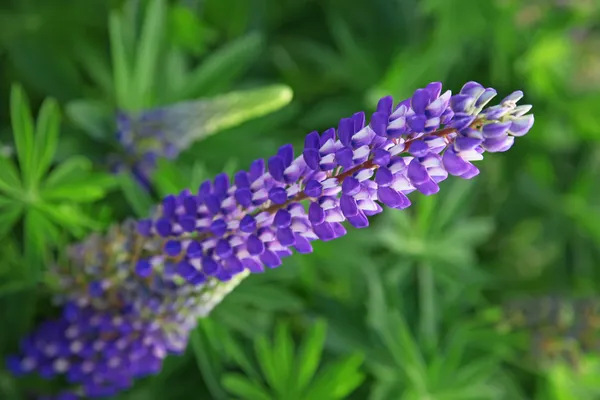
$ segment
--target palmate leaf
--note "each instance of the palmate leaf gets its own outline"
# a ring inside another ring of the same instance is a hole
[[[353,355],[319,367],[325,340],[326,325],[323,320],[317,320],[306,333],[297,352],[294,349],[294,344],[289,327],[282,323],[276,326],[273,341],[263,335],[254,340],[254,347],[256,358],[262,374],[262,380],[250,373],[246,376],[232,373],[225,374],[222,380],[222,384],[227,390],[243,399],[280,399],[299,400],[322,399],[344,399],[362,383],[364,376],[360,369],[364,358],[360,355]]]
[[[167,12],[167,8],[164,0],[150,0],[146,11],[137,49],[133,71],[133,80],[132,84],[136,97],[137,102],[134,109],[138,110],[147,107],[151,104],[153,100],[152,86],[156,80],[156,74],[157,66],[164,36],[163,32],[165,24],[165,16]]]
[[[210,55],[194,70],[190,72],[188,77],[183,86],[174,89],[172,94],[168,96],[169,101],[174,101],[202,96],[210,96],[215,95],[227,89],[232,83],[236,79],[252,65],[253,61],[259,57],[264,40],[260,34],[256,33],[252,33],[230,42]]]
[[[34,145],[34,125],[27,98],[21,87],[17,85],[12,85],[10,102],[11,116],[11,121],[15,146],[21,172],[21,178],[26,189],[30,188],[34,182],[32,182],[34,166],[34,158],[35,154]]]
[[[0,197],[0,241],[10,232],[21,217],[23,212],[23,206],[16,202],[10,201]]]
[[[5,156],[0,154],[0,192],[3,192],[13,197],[18,197],[22,190],[22,185],[20,180],[18,171],[15,166],[13,162],[9,158]]]
[[[370,288],[368,322],[389,352],[388,359],[382,364],[371,364],[376,359],[372,359],[370,366],[375,371],[379,381],[374,387],[373,397],[379,400],[432,398],[437,399],[497,399],[504,398],[507,388],[494,384],[493,378],[499,369],[500,361],[494,357],[485,356],[473,357],[472,346],[477,340],[483,340],[482,336],[475,337],[471,335],[472,328],[466,322],[456,321],[454,331],[440,340],[441,344],[432,349],[425,343],[417,339],[398,310],[390,311],[384,296],[385,290],[377,272],[369,275]],[[488,340],[483,346],[494,346]]]

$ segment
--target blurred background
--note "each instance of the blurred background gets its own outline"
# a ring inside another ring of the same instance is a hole
[[[372,112],[379,97],[390,94],[400,100],[433,80],[456,92],[470,79],[498,89],[500,99],[514,90],[523,90],[536,118],[535,128],[506,154],[491,154],[478,165],[482,173],[471,181],[447,180],[437,196],[412,195],[413,207],[403,212],[383,212],[366,231],[352,230],[339,241],[317,244],[314,254],[287,259],[282,267],[247,279],[196,330],[184,356],[168,358],[161,374],[141,381],[117,399],[370,399],[375,400],[600,399],[600,108],[600,2],[592,0],[241,0],[121,1],[3,0],[0,12],[0,160],[14,158],[17,127],[10,117],[25,115],[21,94],[26,93],[33,116],[46,123],[60,115],[60,134],[48,160],[56,174],[37,174],[35,183],[60,188],[41,198],[34,193],[14,195],[18,178],[0,165],[0,356],[15,350],[20,337],[41,319],[55,312],[48,304],[50,284],[43,279],[47,263],[61,257],[66,245],[127,217],[143,215],[161,195],[199,184],[200,179],[246,167],[256,158],[271,156],[282,143],[301,144],[306,133],[336,125],[339,119],[361,110]],[[208,102],[172,119],[180,122],[179,135],[195,129],[202,133],[173,160],[159,159],[150,192],[109,172],[108,156],[116,151],[117,111],[131,113],[175,103],[275,85],[278,90],[256,97],[241,96],[239,101]],[[22,399],[30,389],[61,386],[32,378],[16,379],[1,367],[0,399]]]

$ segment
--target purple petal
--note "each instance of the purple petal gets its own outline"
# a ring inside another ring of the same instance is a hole
[[[474,166],[475,165],[469,164],[467,170],[467,171],[460,175],[461,178],[466,179],[470,179],[479,174],[479,170]]]
[[[240,188],[235,191],[234,196],[236,200],[236,202],[242,206],[243,207],[249,207],[252,203],[252,193],[250,189],[248,188]]]
[[[294,247],[297,252],[301,254],[307,254],[312,253],[313,249],[310,243],[310,241],[300,234],[296,234],[295,236],[295,240]]]
[[[323,132],[320,139],[321,146],[330,140],[334,140],[335,142],[336,132],[334,128],[329,128]]]
[[[442,88],[442,83],[440,82],[432,82],[427,85],[426,88],[429,94],[429,98],[430,102],[436,100],[440,95]]]
[[[251,258],[246,258],[242,259],[242,261],[243,265],[252,273],[262,273],[264,272],[264,268],[262,264]]]
[[[265,246],[261,239],[259,238],[255,235],[249,235],[246,241],[246,246],[248,253],[255,256],[263,253],[265,249]]]
[[[466,172],[469,168],[470,163],[466,161],[459,156],[453,151],[447,149],[444,153],[442,157],[443,166],[447,170],[449,174],[456,176],[460,176]]]
[[[210,232],[214,234],[215,236],[220,237],[224,236],[224,235],[227,231],[227,224],[224,219],[220,218],[213,221],[210,226]]]
[[[354,133],[354,121],[350,118],[342,118],[339,123],[337,133],[339,139],[342,144],[347,147],[351,146],[351,138]]]
[[[303,152],[303,157],[305,162],[310,169],[315,170],[319,170],[320,168],[320,154],[318,150],[317,149],[309,148],[305,148]]]
[[[313,225],[313,228],[315,233],[319,239],[325,242],[336,238],[336,235],[331,224],[327,222],[323,222],[323,223],[315,225]]]
[[[384,167],[380,167],[377,171],[376,173],[375,182],[376,182],[378,186],[382,187],[384,186],[388,186],[392,184],[394,177],[392,173],[388,168]]]
[[[287,194],[286,190],[280,187],[273,187],[269,192],[269,198],[273,203],[278,204],[284,204],[287,200]]]
[[[284,228],[289,227],[292,221],[292,216],[289,211],[288,211],[284,209],[281,209],[276,212],[274,219],[274,225],[278,228]]]
[[[450,100],[450,106],[455,113],[468,113],[474,104],[476,100],[476,98],[472,96],[463,94],[458,94],[453,96]]]
[[[480,139],[468,137],[459,137],[457,138],[456,138],[454,143],[454,147],[457,152],[473,150],[474,149],[482,143],[482,140]]]
[[[426,123],[427,121],[426,117],[423,115],[414,115],[407,118],[406,122],[412,131],[417,133],[424,132]]]
[[[309,197],[311,197],[315,198],[321,196],[322,192],[322,184],[318,181],[314,179],[310,179],[306,184],[304,189],[304,193]]]
[[[176,257],[180,254],[182,249],[181,242],[179,241],[174,240],[170,240],[166,242],[164,246],[164,250],[167,255],[171,257]]]
[[[249,169],[249,177],[252,182],[254,181],[263,175],[265,171],[265,163],[263,159],[258,159],[254,161],[253,161]]]
[[[209,211],[214,215],[217,214],[221,212],[221,201],[216,195],[210,194],[204,199],[204,202]]]
[[[383,167],[388,165],[390,161],[391,156],[389,152],[381,148],[376,148],[376,149],[372,151],[372,159],[374,164]]]
[[[226,259],[225,259],[223,264],[226,270],[234,275],[239,273],[243,271],[244,270],[244,266],[242,262],[238,258],[234,256],[231,256]]]
[[[504,137],[487,139],[483,141],[482,146],[486,151],[491,152],[503,152],[509,150],[513,145],[515,140],[513,136],[506,136]]]
[[[415,140],[415,141],[410,142],[409,153],[416,157],[423,157],[428,154],[430,150],[429,147],[424,141],[420,140]]]
[[[291,229],[286,227],[287,228],[281,228],[277,230],[276,235],[277,238],[281,245],[286,246],[290,246],[294,245],[295,241],[295,236],[292,230]]]
[[[195,241],[191,241],[187,246],[186,252],[187,256],[187,257],[192,259],[201,257],[203,255],[203,251],[202,246],[199,242]]]
[[[268,163],[268,170],[270,174],[275,180],[280,182],[284,182],[284,176],[285,164],[284,159],[280,156],[276,155],[269,158]]]
[[[357,215],[359,211],[358,206],[356,200],[352,197],[344,194],[340,198],[340,207],[343,214],[346,218],[351,217]]]
[[[176,205],[176,201],[175,196],[171,195],[167,195],[162,201],[162,215],[169,218],[174,216],[175,215]]]
[[[386,117],[391,114],[392,110],[393,102],[393,97],[391,96],[385,96],[378,101],[377,108],[376,107],[377,112],[381,112],[382,114],[386,115]]]
[[[314,202],[312,202],[309,207],[308,216],[308,217],[310,221],[313,225],[318,225],[324,222],[325,218],[325,213],[323,209],[318,203]]]
[[[317,131],[313,131],[308,134],[305,138],[304,147],[306,149],[319,149],[321,145],[320,142],[320,137],[318,132]]]
[[[430,180],[430,178],[426,168],[416,159],[412,159],[408,167],[407,176],[413,185],[423,184]]]
[[[345,228],[344,227],[341,223],[333,222],[335,223],[331,223],[332,228],[334,233],[335,238],[339,238],[343,236],[347,233]]]
[[[288,144],[281,146],[278,150],[277,155],[282,158],[285,168],[287,168],[292,162],[294,158],[294,154],[293,145],[289,144]]]
[[[228,175],[224,173],[219,173],[214,179],[214,188],[213,193],[214,193],[220,197],[226,194],[228,190],[229,186],[229,179]]]
[[[361,111],[361,112],[354,113],[352,117],[353,123],[353,133],[359,132],[360,130],[364,128],[365,124],[365,113]]]
[[[402,193],[395,190],[389,187],[380,187],[377,191],[377,196],[378,200],[387,206],[392,208],[401,209],[407,208],[411,204],[409,199]]]
[[[198,272],[189,262],[185,261],[182,261],[177,264],[177,273],[182,277],[187,280],[190,277],[194,275]]]
[[[415,114],[420,115],[424,114],[426,108],[430,101],[430,92],[426,89],[417,89],[414,93],[411,99],[411,107],[415,113]]]
[[[509,131],[510,135],[518,137],[524,136],[530,130],[534,123],[534,116],[531,114],[517,118],[513,119]]]
[[[486,88],[484,92],[479,96],[475,104],[475,107],[479,109],[483,108],[489,101],[497,95],[497,91],[492,88]]]
[[[471,115],[467,114],[456,113],[453,118],[449,123],[448,126],[460,131],[468,127],[472,124],[476,117]]]
[[[169,220],[162,218],[157,220],[155,224],[155,228],[158,234],[162,237],[167,237],[171,235],[172,231],[172,226]]]
[[[145,278],[151,275],[152,273],[152,266],[148,260],[144,259],[139,259],[136,264],[135,269],[136,274],[143,278]]]
[[[390,114],[383,113],[378,111],[373,113],[371,118],[370,125],[371,129],[375,132],[376,135],[384,137],[387,135],[388,115]]]
[[[361,187],[360,183],[356,178],[352,177],[348,177],[343,181],[342,186],[342,192],[347,195],[352,196],[358,194],[361,189]]]
[[[183,200],[183,206],[186,214],[191,215],[189,216],[194,216],[197,214],[198,210],[198,200],[196,196],[186,196]]]
[[[511,125],[510,121],[506,122],[495,122],[489,123],[483,126],[482,130],[482,134],[484,138],[488,139],[489,138],[494,138],[501,137],[506,135]]]
[[[477,98],[485,91],[484,87],[480,84],[476,82],[472,81],[471,81],[464,84],[460,91],[460,94],[471,96]]]
[[[348,147],[344,147],[336,151],[335,156],[336,162],[341,166],[346,169],[352,168],[354,166],[353,155],[353,151]]]
[[[431,179],[430,178],[427,182],[420,184],[414,186],[419,190],[419,191],[425,195],[431,195],[436,193],[439,192],[439,186]]]
[[[256,222],[255,218],[251,215],[247,214],[241,219],[240,224],[240,230],[243,232],[247,233],[251,233],[255,231],[257,226],[256,227]]]
[[[219,264],[212,258],[207,256],[202,258],[202,263],[201,261],[202,266],[202,270],[205,274],[213,276],[214,275],[219,271]]]
[[[227,239],[219,239],[215,247],[215,254],[217,254],[221,259],[225,259],[233,254],[233,249]]]
[[[265,250],[259,257],[262,262],[268,267],[270,268],[274,268],[280,266],[282,262],[280,257],[275,253],[274,252],[269,250]]]
[[[369,226],[369,221],[367,217],[363,212],[359,210],[359,212],[354,216],[348,218],[349,223],[353,226],[358,229],[365,228]]]

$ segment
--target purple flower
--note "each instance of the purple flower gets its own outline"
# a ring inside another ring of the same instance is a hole
[[[341,120],[337,128],[307,134],[301,154],[295,155],[291,145],[282,146],[267,162],[257,160],[245,171],[238,171],[233,182],[223,175],[202,184],[196,194],[188,191],[164,199],[159,215],[153,219],[140,222],[140,234],[147,238],[163,237],[166,260],[171,255],[168,250],[174,241],[181,243],[177,259],[197,265],[197,274],[226,281],[242,271],[258,271],[279,266],[282,258],[292,255],[292,251],[309,252],[313,240],[332,240],[345,234],[344,221],[357,228],[369,226],[368,217],[380,213],[384,206],[401,209],[411,205],[407,195],[416,190],[426,195],[438,193],[440,183],[450,174],[468,179],[480,172],[471,162],[481,160],[485,151],[496,152],[509,150],[515,137],[524,135],[533,125],[533,115],[524,115],[532,107],[515,105],[523,93],[515,92],[494,107],[484,108],[497,92],[470,81],[453,97],[449,91],[442,93],[441,83],[432,83],[395,106],[391,97],[382,97],[368,125],[362,112]]]
[[[441,83],[432,83],[395,105],[391,97],[382,97],[368,123],[362,111],[341,120],[336,128],[307,134],[302,151],[295,155],[292,145],[283,145],[272,158],[255,160],[246,171],[238,171],[231,179],[223,173],[201,184],[195,192],[188,190],[165,197],[152,218],[115,227],[104,237],[97,235],[72,248],[69,256],[75,275],[67,268],[57,266],[51,271],[62,287],[56,301],[63,306],[63,317],[42,325],[21,343],[20,355],[9,358],[8,366],[16,374],[35,372],[44,377],[65,376],[73,387],[64,394],[90,398],[111,395],[131,385],[135,378],[160,371],[161,360],[168,354],[181,352],[199,317],[206,316],[246,275],[277,267],[295,251],[302,254],[312,252],[312,242],[333,240],[347,234],[344,222],[356,228],[367,228],[371,216],[381,213],[384,207],[402,209],[410,206],[409,194],[415,190],[430,196],[440,190],[439,183],[452,174],[469,180],[480,172],[471,162],[481,160],[485,151],[496,152],[509,150],[515,137],[524,136],[534,123],[529,106],[516,106],[523,93],[515,92],[495,106],[484,108],[497,92],[470,81],[453,97],[449,91],[442,93]]]

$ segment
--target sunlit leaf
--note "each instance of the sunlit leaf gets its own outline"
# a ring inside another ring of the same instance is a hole
[[[46,173],[51,165],[54,158],[58,142],[60,126],[60,114],[58,105],[54,99],[46,99],[42,104],[38,117],[35,132],[34,151],[34,156],[36,160],[36,169],[32,172],[34,181],[40,180]]]
[[[137,103],[136,109],[140,109],[148,106],[153,99],[151,97],[152,86],[156,78],[155,74],[162,44],[165,21],[166,8],[164,0],[151,0],[146,10],[143,26],[139,40],[133,73],[133,79],[132,88],[134,86]]]
[[[248,379],[244,376],[240,374],[227,374],[222,378],[222,383],[225,389],[241,398],[249,400],[272,400],[273,398],[258,384]]]
[[[11,112],[11,121],[13,129],[13,133],[19,164],[22,174],[22,179],[26,188],[30,188],[33,183],[34,185],[32,172],[35,164],[34,155],[34,123],[27,98],[21,87],[17,85],[13,85],[11,92],[10,106]]]

